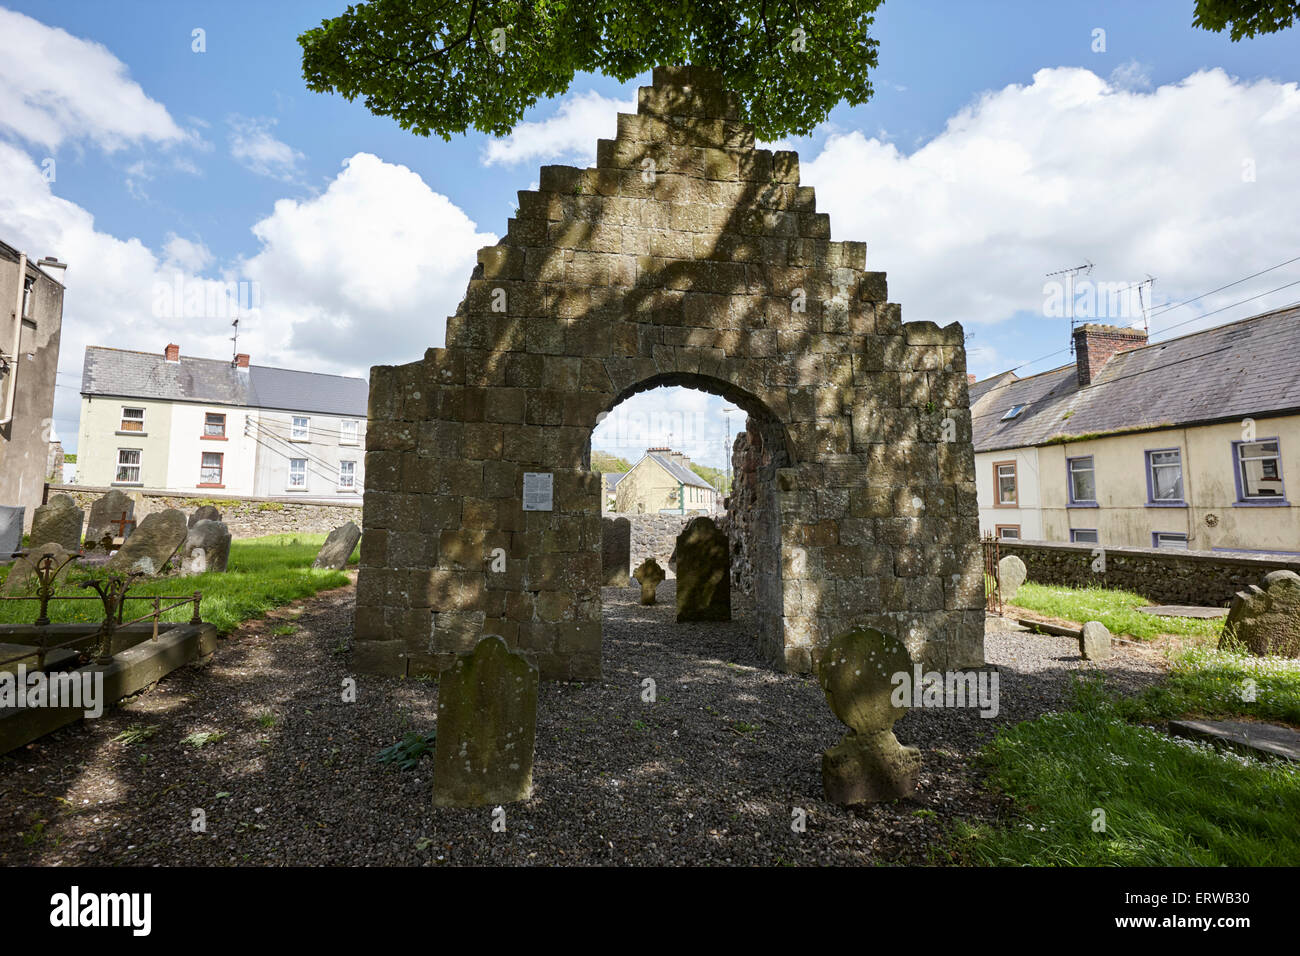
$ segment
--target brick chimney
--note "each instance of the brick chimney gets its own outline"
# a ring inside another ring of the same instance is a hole
[[[968,385],[974,384],[977,380],[977,376],[973,373],[968,373],[967,377]]]
[[[165,346],[165,360],[169,362],[179,362],[180,354],[180,345],[173,343]]]
[[[234,366],[241,368],[249,368],[250,356],[248,353],[238,353],[235,357]]]
[[[1074,329],[1074,341],[1078,382],[1080,387],[1088,386],[1098,375],[1104,366],[1115,354],[1147,345],[1147,332],[1138,329],[1096,324],[1086,324]]]

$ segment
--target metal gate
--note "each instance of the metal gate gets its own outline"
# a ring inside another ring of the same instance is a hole
[[[982,542],[984,561],[984,580],[986,599],[986,611],[1000,615],[1002,611],[1002,604],[999,574],[1000,546],[998,538],[991,532],[986,532],[983,537]]]

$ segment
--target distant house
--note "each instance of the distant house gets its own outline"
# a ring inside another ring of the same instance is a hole
[[[622,513],[712,513],[717,510],[720,500],[717,490],[693,471],[689,457],[665,447],[648,449],[644,457],[616,482],[615,511]]]
[[[609,512],[616,510],[616,487],[626,473],[602,473],[602,511]]]
[[[1120,546],[1300,553],[1300,507],[1288,500],[1286,483],[1300,480],[1300,309],[1294,306],[1152,345],[1141,330],[1086,324],[1075,331],[1076,363],[1022,379],[1009,371],[969,386],[981,530],[1003,537]]]
[[[251,365],[247,353],[228,360],[181,357],[179,345],[169,344],[162,354],[91,346],[85,350],[77,480],[82,485],[132,487],[188,493],[360,501],[364,485],[364,449],[368,386],[365,379]]]
[[[19,250],[0,241],[0,317],[5,320],[0,331],[0,506],[24,507],[24,530],[30,529],[35,508],[42,503],[47,470],[61,334],[64,288],[61,282],[66,265],[51,257],[35,261]]]

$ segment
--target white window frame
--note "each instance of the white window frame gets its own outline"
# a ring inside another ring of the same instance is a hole
[[[286,479],[286,483],[287,490],[294,491],[306,491],[308,487],[308,460],[305,458],[289,459],[289,467]],[[301,484],[294,484],[295,472],[294,465],[301,462],[302,468],[301,472],[302,476]]]
[[[291,416],[291,428],[290,439],[293,441],[310,441],[310,417],[306,416]],[[303,422],[302,428],[300,434],[298,423],[299,421]]]
[[[1072,543],[1078,543],[1099,544],[1099,529],[1070,529],[1070,539]],[[1080,533],[1094,535],[1092,540],[1083,539],[1083,541],[1077,537]]]
[[[340,460],[339,465],[338,486],[339,490],[356,491],[356,460]],[[345,480],[344,468],[345,464],[351,466],[351,469]]]
[[[1092,455],[1071,457],[1067,462],[1067,473],[1069,482],[1068,495],[1068,503],[1074,505],[1085,505],[1089,506],[1097,504],[1097,489],[1095,459]],[[1087,466],[1078,468],[1079,472],[1086,471],[1092,472],[1093,477],[1093,498],[1076,498],[1074,479],[1076,471],[1076,466],[1085,461],[1087,462]]]
[[[122,406],[119,422],[119,426],[117,430],[119,434],[142,435],[146,434],[145,427],[146,410],[144,407],[132,406]],[[138,420],[140,427],[138,430],[132,429],[128,429],[124,427],[128,420],[133,422]],[[126,416],[128,411],[135,412],[139,412],[139,418],[130,417]]]
[[[1236,457],[1236,465],[1240,490],[1240,500],[1247,502],[1276,502],[1285,500],[1284,491],[1273,495],[1250,495],[1248,487],[1248,478],[1245,471],[1245,464],[1249,461],[1275,461],[1277,478],[1264,478],[1260,480],[1283,484],[1280,448],[1280,439],[1270,438],[1247,442],[1243,441],[1235,443]],[[1275,453],[1246,456],[1242,453],[1248,445],[1264,446],[1271,445],[1277,449]]]
[[[208,439],[227,437],[228,419],[227,413],[223,413],[204,411],[203,436]],[[220,426],[220,432],[214,433],[209,431],[211,424],[208,419],[213,416],[217,416],[221,419]]]
[[[345,445],[354,446],[359,444],[359,422],[355,419],[344,419],[340,421],[340,436],[339,445]]]
[[[143,449],[118,448],[117,461],[115,468],[113,484],[126,484],[137,485],[142,484]],[[135,479],[128,479],[119,477],[123,467],[135,469]],[[136,462],[122,462],[123,453],[134,453],[137,457]]]
[[[1187,534],[1183,533],[1167,532],[1153,532],[1153,544],[1155,548],[1178,549],[1186,550],[1190,548]],[[1162,543],[1162,539],[1168,539],[1170,543]]]
[[[1151,449],[1146,452],[1148,473],[1148,478],[1150,482],[1151,503],[1184,503],[1183,482],[1184,478],[1181,451],[1180,447],[1167,449]],[[1168,469],[1176,467],[1178,476],[1175,484],[1180,493],[1173,497],[1160,497],[1158,493],[1157,469]],[[1155,460],[1156,455],[1177,455],[1177,462],[1165,462],[1157,464]]]

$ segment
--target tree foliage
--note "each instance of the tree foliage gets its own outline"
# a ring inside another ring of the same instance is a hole
[[[471,128],[496,136],[506,135],[538,99],[563,94],[578,72],[600,73],[624,82],[656,66],[690,63],[722,72],[761,139],[808,133],[842,100],[857,106],[873,95],[868,73],[877,66],[877,43],[868,33],[881,0],[829,0],[799,3],[795,0],[663,0],[654,4],[594,0],[365,0],[300,35],[303,77],[315,92],[336,92],[350,100],[360,97],[371,112],[395,118],[403,128],[424,136],[435,133],[445,139]]]
[[[1197,0],[1193,22],[1195,26],[1214,32],[1222,32],[1230,27],[1230,39],[1236,41],[1261,34],[1274,33],[1293,26],[1300,17],[1300,0]]]

